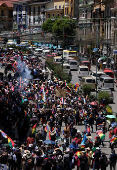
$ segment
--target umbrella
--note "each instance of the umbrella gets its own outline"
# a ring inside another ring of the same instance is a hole
[[[102,57],[98,59],[103,60],[104,60],[108,58],[105,56]]]
[[[93,102],[91,103],[90,104],[90,105],[97,106],[97,102]]]
[[[112,122],[111,125],[112,127],[117,126],[117,123],[116,122]]]
[[[108,115],[105,117],[110,118],[117,118],[113,115]]]
[[[94,47],[93,52],[97,52],[98,49],[99,51],[99,48],[95,48]]]
[[[55,144],[55,142],[50,140],[45,140],[44,143],[47,144]]]

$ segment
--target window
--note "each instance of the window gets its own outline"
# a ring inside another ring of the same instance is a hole
[[[57,9],[57,6],[55,6],[55,9]]]
[[[33,22],[35,25],[35,18],[33,18]]]
[[[61,9],[61,5],[59,5],[59,9]]]
[[[35,8],[34,6],[33,10],[34,16],[35,14]]]
[[[56,15],[59,17],[59,14]]]
[[[48,14],[48,18],[50,18],[50,14]]]
[[[88,68],[80,68],[80,71],[88,71]]]
[[[89,83],[95,83],[95,80],[93,79],[86,79],[86,82]]]
[[[4,16],[4,10],[1,10],[1,16]]]
[[[77,62],[75,62],[71,61],[70,64],[71,65],[77,65]]]
[[[40,6],[38,6],[38,13],[40,13]]]
[[[113,83],[113,79],[105,79],[104,82],[107,83]]]
[[[9,11],[8,17],[11,18],[13,17],[13,14],[12,16],[13,12],[14,11],[10,10]]]
[[[54,14],[51,15],[54,17]]]

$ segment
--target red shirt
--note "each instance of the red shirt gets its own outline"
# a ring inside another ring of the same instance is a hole
[[[26,144],[27,142],[27,146],[29,146],[29,144],[33,144],[34,140],[33,137],[28,137],[27,140]]]

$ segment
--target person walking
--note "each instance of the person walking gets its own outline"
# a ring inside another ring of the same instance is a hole
[[[100,164],[101,170],[106,170],[106,168],[108,165],[108,161],[106,156],[105,153],[102,153],[100,160]]]
[[[112,150],[112,151],[109,158],[110,160],[110,170],[115,170],[116,169],[116,165],[117,155],[115,152],[115,150]]]

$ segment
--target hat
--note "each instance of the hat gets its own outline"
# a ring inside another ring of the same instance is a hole
[[[80,133],[80,130],[77,130],[77,133]]]
[[[85,150],[90,150],[89,146],[88,148],[85,148]]]
[[[61,160],[62,158],[62,156],[60,154],[58,157],[58,160]]]

